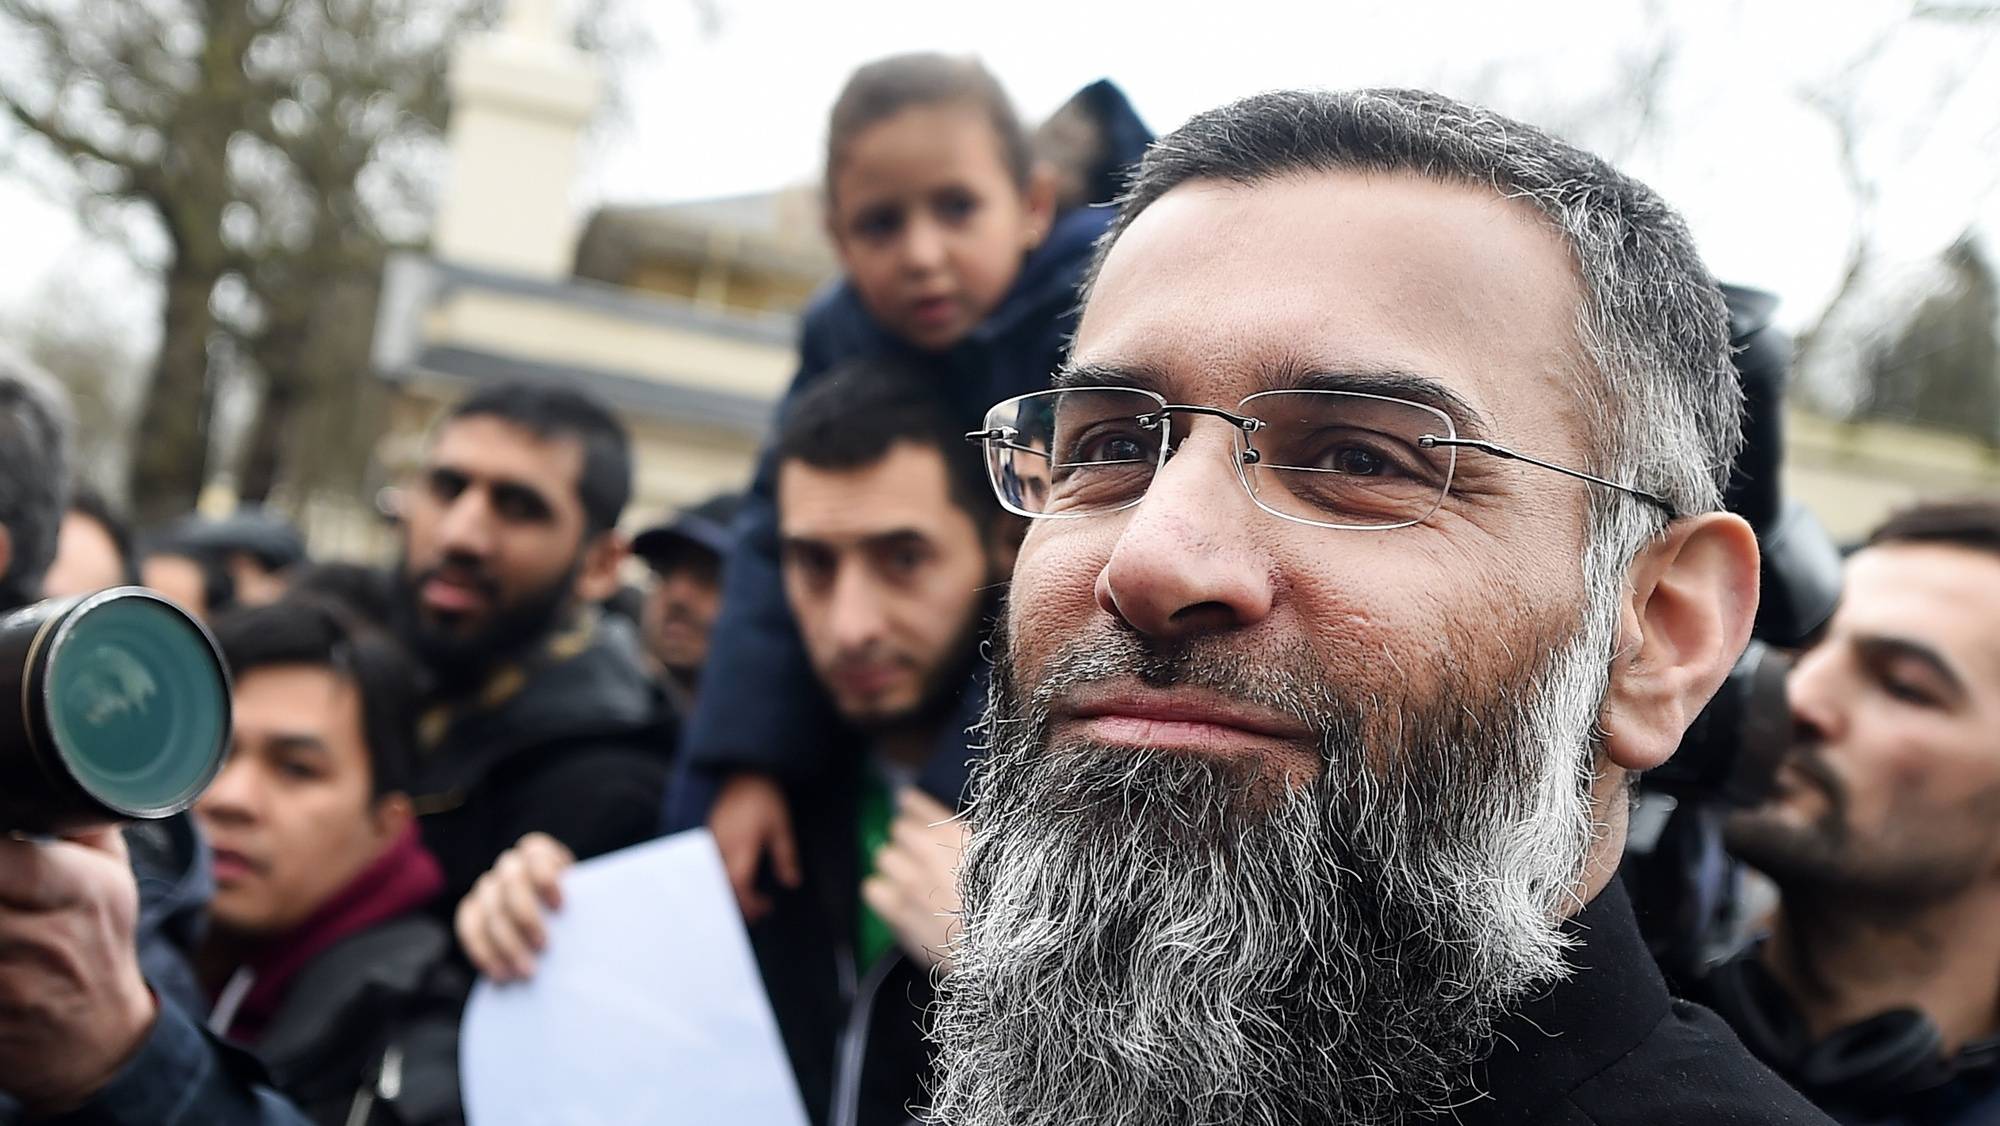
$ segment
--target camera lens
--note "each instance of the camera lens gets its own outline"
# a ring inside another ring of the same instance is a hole
[[[226,754],[230,717],[229,680],[221,658],[204,628],[181,608],[151,591],[128,587],[26,606],[0,618],[0,831],[53,834],[126,820],[166,817],[190,806],[219,770]]]
[[[166,603],[148,598],[124,597],[100,603],[78,612],[55,638],[44,682],[49,726],[55,748],[74,780],[94,799],[119,814],[134,817],[158,816],[184,807],[197,796],[216,771],[217,749],[226,737],[227,690],[206,639],[186,616]]]

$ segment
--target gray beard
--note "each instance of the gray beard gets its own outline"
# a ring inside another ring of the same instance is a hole
[[[1594,825],[1595,722],[1606,685],[1612,618],[1597,613],[1566,642],[1513,647],[1534,656],[1479,679],[1446,667],[1435,700],[1342,693],[1306,653],[1281,653],[1251,668],[1239,653],[1201,639],[1164,652],[1132,634],[1086,638],[1065,648],[1025,699],[1004,651],[998,655],[989,718],[992,748],[975,770],[971,840],[960,871],[964,926],[934,1024],[940,1069],[930,1121],[965,1126],[1153,1126],[1399,1123],[1470,1099],[1474,1065],[1489,1053],[1496,1021],[1530,993],[1567,976],[1561,919],[1572,913]],[[1195,684],[1293,714],[1321,735],[1319,777],[1292,785],[1239,761],[1121,747],[1049,745],[1049,701],[1076,685],[1122,675],[1157,687]]]

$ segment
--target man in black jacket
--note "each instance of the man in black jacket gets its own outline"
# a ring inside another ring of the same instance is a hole
[[[963,749],[940,750],[945,735],[962,728],[962,695],[990,617],[994,584],[1012,553],[1006,527],[960,426],[924,380],[905,370],[869,360],[838,369],[788,407],[776,440],[781,560],[785,592],[818,679],[844,721],[810,748],[820,763],[817,781],[782,796],[800,847],[779,857],[776,884],[759,888],[751,939],[805,1102],[815,1121],[843,1126],[902,1126],[922,1103],[930,1059],[923,1040],[932,968],[948,939],[939,913],[952,906],[948,882],[963,829],[925,791],[959,793],[967,767]],[[458,911],[460,941],[481,967],[501,979],[526,975],[542,931],[536,901],[554,902],[556,876],[571,858],[544,838],[533,837],[508,854]]]
[[[230,758],[196,806],[196,817],[212,849],[215,885],[208,930],[195,962],[212,1002],[210,1028],[257,1053],[285,1094],[321,1124],[445,1125],[462,1121],[457,1080],[457,1025],[468,976],[454,957],[447,929],[424,909],[443,885],[441,870],[420,839],[406,790],[421,683],[414,665],[392,641],[328,602],[291,595],[262,607],[238,609],[218,617],[213,631],[234,679]]]
[[[478,389],[449,413],[432,437],[418,481],[404,493],[400,513],[404,538],[393,610],[398,632],[431,670],[438,690],[424,719],[411,793],[427,842],[445,868],[447,912],[506,847],[530,832],[546,832],[584,857],[653,837],[674,735],[659,689],[647,674],[633,629],[594,608],[615,590],[626,544],[615,528],[632,488],[629,443],[623,427],[601,404],[571,389],[503,382]]]
[[[1532,127],[1425,92],[1264,94],[1199,116],[1149,150],[1101,251],[1069,362],[1048,394],[997,404],[980,435],[1002,503],[1036,519],[1022,546],[996,647],[989,753],[974,769],[971,834],[960,873],[964,929],[940,997],[937,1120],[968,1126],[1190,1122],[1739,1125],[1825,1122],[1706,1011],[1671,1000],[1616,883],[1632,774],[1663,762],[1746,643],[1757,600],[1757,547],[1746,523],[1719,510],[1722,479],[1740,437],[1723,302],[1678,219],[1646,188]]]

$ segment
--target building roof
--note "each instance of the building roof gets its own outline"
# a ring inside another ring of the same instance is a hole
[[[575,275],[579,278],[626,285],[638,264],[648,260],[723,260],[753,270],[815,283],[832,275],[838,266],[822,230],[819,194],[815,187],[800,185],[772,191],[669,204],[615,204],[602,206],[588,218],[577,247]]]

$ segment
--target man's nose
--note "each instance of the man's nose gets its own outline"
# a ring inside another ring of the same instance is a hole
[[[838,650],[844,653],[863,651],[879,641],[885,630],[884,607],[880,592],[864,567],[849,564],[841,568],[836,577],[830,606],[829,627]]]
[[[1841,657],[1835,645],[1822,645],[1799,655],[1787,677],[1786,684],[1787,702],[1792,713],[1795,742],[1816,743],[1839,737],[1845,713],[1839,701],[1853,689],[1842,672]]]
[[[195,809],[204,818],[228,824],[242,824],[254,821],[257,807],[255,774],[242,759],[232,755],[202,795]]]
[[[1131,512],[1094,589],[1100,607],[1142,633],[1158,637],[1185,636],[1243,628],[1264,619],[1274,602],[1270,558],[1256,547],[1251,522],[1269,517],[1254,507],[1234,470],[1234,437],[1219,426],[1202,435],[1190,434],[1156,475],[1142,502]]]
[[[483,559],[492,553],[494,523],[493,514],[482,490],[468,487],[450,502],[443,513],[438,527],[439,545],[445,555],[469,556]]]

